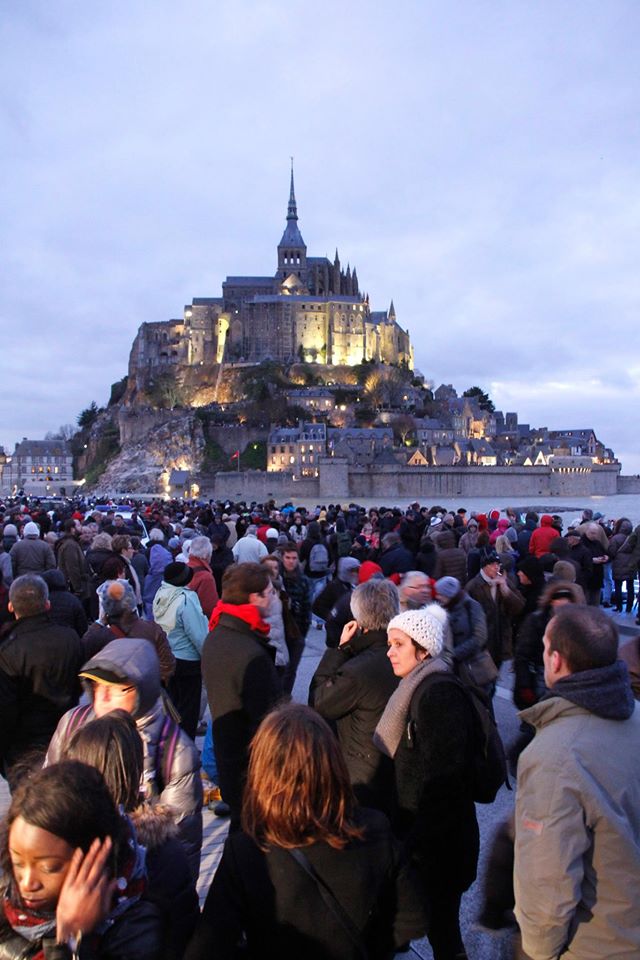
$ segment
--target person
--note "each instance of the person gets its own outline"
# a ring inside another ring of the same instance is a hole
[[[54,550],[57,565],[70,589],[78,600],[88,604],[89,594],[89,574],[86,558],[79,541],[79,527],[75,520],[70,518],[63,522],[63,536],[56,542]]]
[[[49,765],[57,762],[73,732],[96,717],[101,717],[116,709],[126,710],[132,715],[143,742],[144,753],[143,794],[171,809],[180,840],[186,851],[193,878],[198,877],[202,839],[202,791],[199,756],[193,742],[169,715],[161,693],[159,661],[153,646],[146,639],[125,637],[111,642],[85,664],[80,673],[90,703],[67,712],[59,722],[48,748],[44,764]]]
[[[466,593],[480,604],[484,611],[487,623],[487,648],[498,670],[504,660],[512,656],[512,627],[514,618],[519,615],[524,606],[524,600],[520,593],[511,585],[500,564],[498,556],[494,551],[480,555],[481,571],[466,584]]]
[[[614,602],[617,613],[621,613],[623,608],[622,593],[623,583],[625,586],[626,596],[625,609],[626,613],[632,613],[635,595],[635,579],[638,567],[637,536],[632,536],[632,524],[627,518],[621,518],[616,524],[614,533],[609,542],[608,555],[611,561],[611,567],[614,585]]]
[[[231,549],[228,545],[228,543],[224,543],[218,535],[214,535],[211,540],[212,546],[212,554],[209,563],[216,585],[218,597],[221,595],[222,587],[222,578],[227,567],[234,563],[234,557]]]
[[[604,579],[604,566],[608,560],[607,547],[602,547],[602,537],[604,536],[608,546],[603,529],[599,523],[592,521],[584,524],[584,532],[581,539],[581,543],[589,554],[591,559],[591,567],[587,574],[584,590],[588,605],[598,607],[601,600],[601,595]]]
[[[54,569],[56,565],[54,553],[50,545],[40,538],[40,528],[34,521],[28,521],[23,528],[23,539],[14,543],[9,552],[14,578],[27,574],[39,574],[49,569]]]
[[[197,594],[204,616],[209,619],[219,599],[218,591],[209,561],[212,555],[212,544],[208,537],[201,536],[191,538],[187,564],[193,571],[193,577],[189,584],[189,589]]]
[[[463,682],[472,683],[480,687],[490,694],[492,681],[489,677],[494,672],[483,663],[486,658],[487,631],[486,618],[481,605],[470,597],[455,577],[443,577],[435,583],[434,590],[437,601],[448,613],[448,626],[445,642],[447,653],[451,658],[454,672]]]
[[[427,605],[433,599],[431,581],[430,577],[421,571],[413,570],[403,573],[399,586],[399,592],[400,610],[403,611],[409,609],[418,609]]]
[[[291,614],[296,623],[302,638],[303,644],[311,623],[311,611],[313,587],[311,581],[304,574],[300,563],[297,545],[292,541],[288,541],[280,549],[282,568],[282,579],[284,588],[290,601]]]
[[[328,619],[330,612],[344,594],[351,594],[358,581],[359,561],[352,557],[344,556],[337,559],[335,577],[329,581],[320,593],[315,597],[311,611],[324,621]]]
[[[112,549],[120,558],[124,565],[124,576],[130,584],[134,592],[136,600],[136,605],[139,613],[143,611],[142,598],[142,591],[141,582],[136,569],[133,563],[135,552],[131,537],[125,532],[119,532],[112,537]],[[121,531],[125,530],[123,523],[119,528]],[[116,521],[118,521],[118,516],[115,517]]]
[[[158,656],[162,685],[166,686],[175,669],[175,659],[165,633],[159,625],[152,621],[143,620],[138,616],[136,598],[130,583],[124,580],[104,581],[98,589],[102,619],[91,624],[82,637],[85,662],[93,657],[109,643],[118,638],[127,637],[145,638],[152,643]]]
[[[245,534],[236,542],[231,551],[236,563],[244,563],[246,562],[259,563],[262,557],[267,555],[268,551],[266,547],[257,537],[257,526],[251,523],[247,528]]]
[[[381,553],[378,559],[379,564],[386,578],[394,574],[402,574],[415,568],[415,562],[412,553],[404,546],[398,533],[392,531],[385,534],[381,539]]]
[[[282,683],[275,667],[275,652],[268,644],[269,628],[262,617],[269,611],[273,586],[269,572],[263,565],[251,563],[238,563],[229,568],[223,577],[222,596],[210,620],[210,631],[204,642],[202,653],[202,669],[211,715],[220,789],[223,800],[230,807],[232,829],[239,827],[243,785],[247,767],[249,744],[265,714],[282,697]]]
[[[129,816],[135,830],[136,838],[146,849],[145,865],[147,870],[146,899],[158,906],[162,920],[163,960],[181,960],[186,946],[195,928],[200,912],[197,892],[185,851],[176,836],[176,829],[171,810],[162,805],[145,802],[139,793],[144,764],[143,745],[134,720],[127,711],[115,710],[77,729],[65,747],[63,756],[64,760],[75,760],[96,768],[103,777],[115,804]]]
[[[49,615],[48,587],[41,577],[33,574],[25,574],[13,580],[9,592],[9,609],[16,616],[16,622],[0,646],[0,770],[13,790],[30,765],[40,765],[50,739],[62,715],[77,703],[80,690],[77,677],[82,661],[81,641],[74,629],[51,622]]]
[[[346,960],[390,960],[397,950],[424,932],[424,920],[412,878],[402,860],[387,819],[380,812],[356,807],[340,748],[326,722],[312,708],[289,703],[266,715],[252,742],[250,763],[242,815],[242,831],[229,835],[204,906],[201,922],[185,954],[185,960],[233,960],[238,942],[245,935],[247,958],[277,957],[283,960],[324,960],[329,956]]]
[[[280,563],[276,555],[271,554],[262,558],[261,564],[269,571],[273,587],[269,608],[263,616],[264,621],[270,626],[268,644],[275,649],[275,666],[282,680],[283,691],[289,695],[293,687],[298,666],[303,648],[303,639],[290,610],[290,601],[284,589],[280,572]]]
[[[33,772],[17,789],[3,825],[0,843],[0,864],[3,874],[0,904],[0,939],[3,957],[68,958],[87,955],[101,960],[161,960],[161,923],[157,907],[144,899],[144,852],[138,845],[127,821],[120,815],[100,773],[92,767],[74,760]]]
[[[433,604],[422,609],[406,611],[393,618],[388,625],[388,657],[400,684],[390,698],[376,729],[373,742],[394,761],[395,807],[392,824],[420,873],[425,888],[429,919],[427,933],[436,960],[448,960],[466,956],[460,933],[459,914],[462,893],[475,881],[479,849],[479,833],[473,796],[473,751],[477,743],[477,732],[471,705],[464,687],[452,674],[446,660],[442,657],[447,617],[443,607]]]
[[[173,557],[164,544],[164,533],[159,527],[153,527],[149,533],[148,557],[149,561],[149,568],[144,580],[142,592],[144,617],[149,620],[153,620],[153,601],[162,581],[164,571],[167,565],[173,561]]]
[[[41,576],[49,590],[49,616],[52,622],[67,626],[75,630],[80,638],[87,631],[88,623],[84,606],[80,600],[68,587],[64,575],[60,569],[53,569],[42,572]]]
[[[327,721],[335,723],[355,795],[360,803],[389,812],[393,769],[388,758],[374,746],[372,738],[377,724],[388,701],[399,683],[387,659],[387,624],[399,611],[398,589],[389,580],[370,580],[357,586],[350,598],[354,619],[344,626],[339,647],[325,652],[311,680],[309,702]]]
[[[165,632],[175,660],[175,670],[168,683],[168,692],[181,718],[181,726],[194,741],[198,725],[202,684],[201,657],[202,647],[208,631],[208,622],[203,613],[197,593],[188,589],[194,573],[193,568],[184,563],[175,561],[165,566],[163,581],[153,600],[153,619]]]
[[[618,636],[614,622],[599,608],[569,605],[558,611],[548,623],[544,637],[544,678],[550,694],[519,715],[535,727],[535,738],[519,757],[514,870],[515,908],[525,953],[533,960],[561,957],[589,960],[597,958],[636,959],[640,954],[640,770],[640,709],[635,705],[625,664],[617,660]]]

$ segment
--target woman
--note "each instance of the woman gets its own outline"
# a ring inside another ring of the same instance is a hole
[[[193,571],[193,576],[188,588],[197,594],[203,612],[208,621],[219,599],[218,591],[210,564],[212,553],[212,544],[208,537],[198,536],[184,542],[183,548],[189,546],[186,562]]]
[[[633,528],[630,520],[622,518],[616,522],[613,535],[609,541],[608,554],[611,561],[611,568],[614,584],[614,603],[616,612],[621,613],[623,608],[622,593],[623,584],[625,584],[626,596],[625,612],[630,613],[633,608],[635,593],[635,579],[637,568],[637,559],[634,555],[630,540]]]
[[[366,955],[374,960],[393,957],[394,951],[425,930],[410,878],[400,868],[399,851],[386,818],[381,813],[356,807],[341,751],[327,723],[309,707],[290,703],[271,712],[262,722],[253,740],[242,814],[242,831],[230,834],[206,901],[200,925],[185,955],[186,960],[231,960],[244,934],[247,958],[277,957],[281,960],[357,960]]]
[[[420,873],[425,887],[430,918],[427,932],[436,960],[448,960],[465,955],[459,927],[460,896],[475,881],[479,847],[479,834],[473,797],[473,751],[477,741],[473,710],[463,686],[453,675],[442,656],[447,613],[435,603],[422,609],[405,611],[392,619],[388,627],[388,656],[395,674],[402,681],[388,703],[374,734],[375,745],[394,760],[395,786],[395,812],[392,820],[396,834],[405,841],[407,851]]]
[[[83,763],[69,761],[35,771],[21,782],[13,796],[0,839],[0,860],[4,876],[0,912],[0,940],[4,957],[51,959],[76,955],[83,937],[91,957],[113,960],[157,960],[161,957],[160,920],[156,907],[142,899],[145,884],[143,851],[137,844],[127,821],[121,817],[99,772]],[[85,953],[83,942],[80,956]]]
[[[149,569],[144,581],[142,594],[145,620],[153,620],[153,602],[156,594],[162,582],[165,567],[173,561],[173,557],[164,545],[164,536],[160,528],[154,527],[149,534],[149,544],[148,549]]]
[[[146,849],[146,865],[148,876],[146,899],[158,906],[162,919],[163,960],[179,960],[195,928],[199,915],[198,897],[185,851],[177,837],[177,830],[171,809],[161,804],[143,803],[140,788],[144,762],[142,741],[133,718],[125,711],[115,710],[77,729],[65,748],[64,759],[79,761],[97,769],[102,775],[114,801],[130,816],[138,840]]]
[[[128,535],[123,535],[119,534],[112,537],[112,549],[120,557],[124,564],[125,577],[128,581],[132,588],[135,596],[138,613],[142,614],[142,596],[140,579],[136,570],[132,562],[135,552],[131,539]]]
[[[269,572],[273,587],[268,609],[264,615],[264,621],[270,626],[268,644],[275,649],[275,667],[282,679],[283,691],[287,694],[291,694],[298,665],[301,657],[304,644],[303,638],[291,612],[289,598],[285,590],[280,571],[280,562],[277,555],[272,554],[262,558],[261,563]]]

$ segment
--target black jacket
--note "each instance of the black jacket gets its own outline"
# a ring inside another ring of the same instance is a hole
[[[447,673],[437,673],[427,676],[414,693],[407,721],[408,725],[394,757],[396,791],[393,821],[396,834],[404,840],[421,873],[428,890],[464,891],[475,881],[479,847],[479,834],[473,798],[472,769],[471,760],[475,743],[475,734],[473,709],[461,684]],[[411,739],[407,736],[410,722]]]
[[[0,764],[6,775],[12,766],[32,752],[44,752],[63,714],[77,703],[80,690],[78,676],[83,660],[82,645],[77,633],[70,628],[53,623],[46,612],[33,616],[19,619],[0,647]]]
[[[219,784],[223,798],[230,806],[233,819],[237,822],[240,813],[243,786],[248,760],[248,746],[264,716],[282,696],[282,685],[274,664],[274,651],[267,643],[267,638],[256,632],[244,621],[238,617],[223,613],[214,629],[209,633],[204,642],[201,663],[213,724],[213,737],[219,776]]]
[[[385,576],[388,577],[395,573],[404,573],[416,568],[414,557],[410,551],[401,544],[396,544],[382,552],[377,562],[378,562]]]
[[[360,956],[345,929],[323,902],[316,883],[284,848],[272,848],[266,854],[245,834],[239,832],[228,836],[222,858],[206,900],[200,925],[185,955],[185,960],[230,960],[237,957],[236,944],[243,930],[247,932],[247,959],[271,957],[288,960],[357,960]],[[399,850],[386,817],[376,811],[361,809],[356,812],[356,823],[364,828],[364,838],[338,850],[325,843],[316,843],[303,849],[313,867],[330,888],[363,937],[371,960],[388,960],[402,945],[424,933],[424,919],[411,877],[400,865]]]
[[[387,647],[387,632],[381,630],[358,634],[348,643],[325,652],[311,681],[309,703],[327,720],[336,722],[338,734],[354,789],[360,803],[389,811],[393,777],[392,761],[381,754],[372,742],[372,736],[388,700],[399,682],[393,671],[386,655]]]
[[[69,591],[63,574],[60,569],[46,571],[42,576],[49,588],[49,596],[50,608],[49,613],[51,621],[74,629],[79,637],[83,636],[88,627],[88,620],[82,603],[78,597]]]

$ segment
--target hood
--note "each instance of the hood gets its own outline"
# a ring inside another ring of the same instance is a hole
[[[178,612],[180,608],[185,601],[186,588],[181,586],[175,586],[163,581],[160,586],[153,600],[153,616],[156,623],[158,623],[167,634],[175,627]]]
[[[134,684],[138,691],[138,700],[133,717],[138,720],[150,712],[160,696],[161,690],[159,661],[155,648],[151,642],[145,639],[126,637],[111,642],[85,664],[80,672],[88,672],[99,667],[109,670],[127,682]]]
[[[67,591],[67,582],[65,577],[61,570],[57,569],[50,569],[39,574],[46,583],[50,591]]]
[[[171,808],[163,804],[152,804],[145,803],[128,814],[135,828],[136,835],[140,843],[150,850],[159,847],[168,840],[178,835],[178,828],[175,822],[174,814]]]
[[[338,559],[337,568],[337,578],[344,583],[351,583],[351,576],[360,569],[360,562],[356,559],[352,557],[343,557]]]
[[[551,527],[553,522],[553,517],[550,515],[544,515],[541,517],[540,526],[543,527]]]
[[[149,559],[149,573],[152,575],[162,574],[166,566],[174,560],[171,554],[162,544],[155,542],[150,550]]]
[[[538,602],[539,608],[544,610],[550,607],[551,601],[559,589],[566,590],[572,594],[572,603],[577,604],[585,604],[585,599],[583,590],[579,585],[574,582],[566,580],[551,580],[542,592]]]

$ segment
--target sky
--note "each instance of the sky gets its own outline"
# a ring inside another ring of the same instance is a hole
[[[92,401],[106,405],[111,384],[126,373],[130,347],[140,323],[178,318],[193,297],[219,296],[225,275],[274,274],[288,196],[290,155],[294,156],[299,225],[310,255],[339,255],[353,266],[374,310],[385,309],[393,297],[399,323],[411,331],[417,368],[432,382],[485,388],[502,411],[518,410],[520,421],[553,429],[590,427],[622,460],[624,473],[640,473],[637,415],[640,404],[640,193],[637,185],[640,138],[640,4],[635,0],[403,0],[394,3],[243,0],[112,0],[108,3],[23,0],[0,9],[0,177],[3,185],[0,224],[0,322],[1,326],[0,441],[8,453],[22,436],[36,439],[75,419]]]

